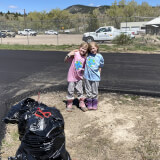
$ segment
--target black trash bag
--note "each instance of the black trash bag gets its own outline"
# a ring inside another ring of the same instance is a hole
[[[49,107],[44,104],[40,103],[40,104],[36,101],[30,98],[27,98],[16,105],[11,107],[11,108],[7,115],[4,119],[4,122],[7,123],[18,124],[19,140],[20,138],[21,143],[16,153],[15,157],[9,157],[8,160],[71,160],[70,156],[65,147],[64,121],[63,117],[61,114],[59,110],[54,107]]]

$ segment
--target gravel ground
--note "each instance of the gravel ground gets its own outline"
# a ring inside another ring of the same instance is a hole
[[[60,45],[67,44],[71,45],[72,44],[79,45],[82,41],[82,36],[84,35],[80,34],[59,34],[58,36],[56,35],[44,35],[30,36],[26,37],[28,36],[22,36],[16,35],[16,37],[14,38],[1,38],[1,44],[20,44],[29,45],[27,44],[34,45],[41,45],[39,44],[48,45]]]
[[[99,93],[99,109],[96,111],[91,111],[83,112],[75,105],[73,105],[73,112],[66,112],[66,105],[65,100],[66,92],[53,92],[51,93],[41,94],[40,99],[41,102],[51,107],[54,106],[58,108],[61,112],[64,118],[65,122],[66,145],[67,149],[71,156],[75,160],[160,160],[160,113],[160,98],[159,98],[131,95],[126,94],[104,93]],[[7,130],[5,139],[3,140],[2,151],[2,159],[7,160],[8,155],[13,157],[20,143],[18,139],[17,129],[17,125],[7,125]],[[37,95],[30,98],[38,99]]]

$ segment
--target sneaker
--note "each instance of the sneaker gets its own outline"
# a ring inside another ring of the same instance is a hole
[[[68,112],[72,112],[72,108],[67,107],[66,110]]]
[[[80,98],[79,102],[79,106],[82,110],[82,111],[86,112],[88,110],[84,102],[84,98]]]
[[[79,107],[82,108],[86,107],[85,103],[84,102],[84,98],[80,98],[79,101]]]
[[[67,106],[66,111],[71,112],[72,112],[72,108],[73,100],[72,99],[67,101]]]
[[[81,107],[81,110],[84,112],[88,111],[88,108],[86,107]]]

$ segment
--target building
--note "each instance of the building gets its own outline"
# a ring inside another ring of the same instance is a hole
[[[158,17],[146,23],[146,34],[159,35],[160,35],[160,17]]]
[[[143,32],[144,34],[146,27],[147,26],[145,26],[148,21],[144,21],[142,22],[122,22],[120,25],[120,29],[123,30],[128,30],[136,32],[134,33],[137,34],[141,32]]]

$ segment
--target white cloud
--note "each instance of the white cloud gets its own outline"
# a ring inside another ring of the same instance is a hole
[[[92,3],[90,4],[88,5],[90,6],[94,6],[94,4]]]
[[[11,5],[7,7],[13,9],[19,8],[17,6]]]

